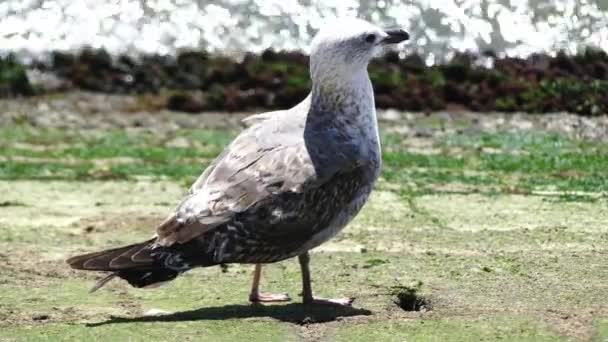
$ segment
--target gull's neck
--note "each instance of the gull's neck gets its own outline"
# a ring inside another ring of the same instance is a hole
[[[325,112],[331,115],[345,115],[354,116],[375,114],[374,96],[372,87],[367,70],[363,68],[352,73],[338,73],[332,70],[324,73],[320,72],[313,75],[312,79],[311,104],[318,112]]]
[[[313,75],[313,84],[311,93],[308,99],[310,103],[310,109],[307,119],[322,122],[335,122],[344,133],[354,138],[365,140],[376,151],[380,151],[380,141],[372,85],[367,70],[363,67],[361,71],[342,76],[329,73],[319,75]]]

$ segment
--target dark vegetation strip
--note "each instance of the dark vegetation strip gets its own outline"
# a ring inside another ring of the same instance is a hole
[[[608,54],[602,50],[590,48],[572,57],[561,51],[555,56],[535,54],[527,58],[497,57],[490,53],[479,55],[460,53],[442,65],[426,66],[422,58],[416,54],[401,58],[395,53],[390,53],[370,66],[370,74],[375,88],[377,104],[380,108],[392,108],[416,111],[443,109],[450,105],[458,105],[475,111],[538,112],[566,111],[586,115],[599,115],[608,113]],[[255,108],[273,109],[290,107],[305,97],[310,86],[307,56],[300,53],[267,51],[259,55],[248,54],[240,61],[199,51],[187,51],[174,56],[143,56],[136,59],[125,55],[112,57],[104,50],[86,49],[76,53],[54,52],[49,62],[37,62],[29,66],[53,73],[70,82],[64,84],[63,90],[73,88],[109,93],[157,93],[168,90],[174,94],[166,100],[166,106],[171,109],[194,112],[209,110],[243,110]],[[10,55],[0,59],[0,97],[10,97],[18,95],[33,95],[45,91],[30,84],[25,72],[26,68]]]

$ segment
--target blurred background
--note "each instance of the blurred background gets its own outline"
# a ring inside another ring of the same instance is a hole
[[[521,56],[543,52],[554,54],[561,49],[573,54],[588,46],[608,48],[608,2],[601,0],[447,0],[443,1],[421,0],[336,1],[290,0],[227,0],[213,1],[191,0],[6,0],[0,4],[0,49],[6,51],[26,51],[41,53],[57,50],[69,50],[87,45],[96,48],[104,48],[113,53],[172,53],[181,48],[198,48],[228,54],[241,54],[245,52],[259,52],[268,48],[305,51],[312,37],[323,22],[337,16],[357,16],[381,25],[405,27],[413,37],[408,50],[420,53],[428,64],[448,58],[456,51],[480,51],[491,50],[500,55]]]
[[[0,97],[26,96],[73,89],[122,94],[162,94],[164,107],[177,111],[196,112],[208,110],[238,111],[259,108],[282,108],[294,105],[307,94],[309,86],[306,52],[311,39],[323,22],[339,16],[357,16],[386,27],[399,26],[411,32],[412,40],[370,67],[379,107],[419,111],[459,108],[476,111],[573,112],[585,115],[599,115],[608,111],[608,55],[608,2],[601,0],[482,0],[413,1],[399,0],[359,1],[231,0],[211,1],[193,0],[7,0],[0,3]]]

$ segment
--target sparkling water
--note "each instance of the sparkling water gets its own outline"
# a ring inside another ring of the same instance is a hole
[[[2,0],[0,4],[0,51],[30,52],[38,54],[53,50],[68,50],[84,46],[103,47],[112,53],[169,53],[186,48],[202,48],[230,55],[241,54],[246,51],[258,52],[267,48],[306,50],[311,38],[324,21],[338,16],[355,15],[385,26],[400,26],[411,32],[412,40],[405,48],[407,52],[419,52],[430,63],[447,58],[456,51],[477,51],[492,50],[499,54],[524,56],[536,52],[554,53],[560,49],[573,53],[586,46],[600,47],[608,51],[608,0],[423,0],[417,1],[395,0],[362,1],[346,0],[229,0],[210,1],[193,0]]]

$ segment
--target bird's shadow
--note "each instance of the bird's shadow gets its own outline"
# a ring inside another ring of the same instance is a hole
[[[127,317],[114,316],[105,321],[93,323],[87,323],[86,326],[91,327],[95,327],[110,324],[126,323],[149,322],[167,322],[234,319],[257,318],[267,317],[286,322],[298,324],[323,323],[333,321],[345,317],[364,315],[372,315],[371,311],[359,308],[321,305],[307,305],[296,303],[292,303],[284,305],[261,305],[257,304],[249,305],[230,305],[214,307],[207,307],[198,309],[153,316]]]

